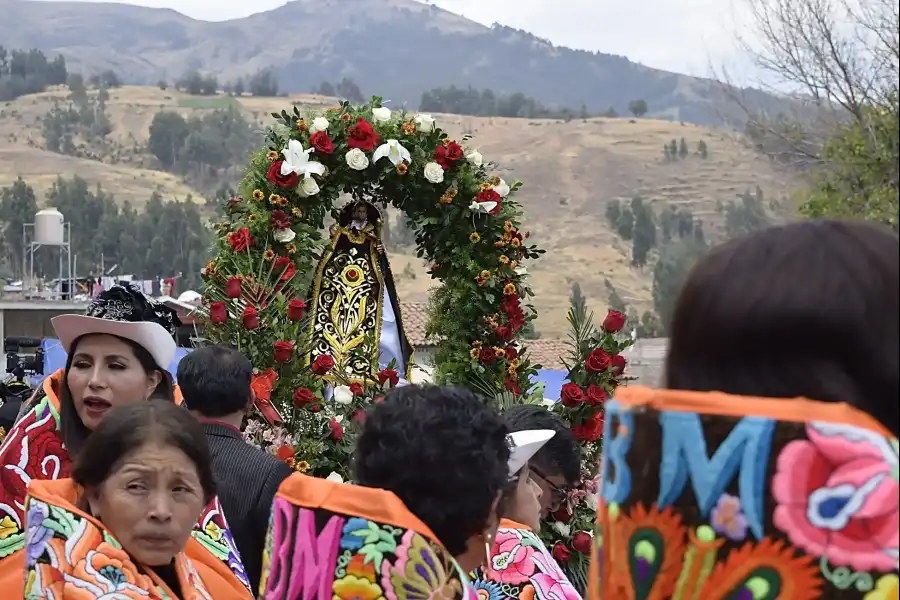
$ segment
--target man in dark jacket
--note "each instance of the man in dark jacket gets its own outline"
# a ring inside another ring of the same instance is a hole
[[[206,434],[218,487],[218,496],[240,554],[253,590],[258,590],[261,573],[263,547],[274,496],[281,482],[291,474],[292,469],[285,463],[244,441],[240,430],[242,423],[254,400],[251,389],[252,365],[246,357],[236,350],[222,346],[210,346],[195,350],[182,359],[178,367],[177,380],[186,406],[201,422]]]

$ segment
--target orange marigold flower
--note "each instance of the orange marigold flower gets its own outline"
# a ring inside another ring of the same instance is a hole
[[[503,248],[506,244],[506,242],[502,240],[497,240],[499,241],[495,242],[495,247],[499,248]]]
[[[501,255],[498,259],[500,263],[505,265],[510,263],[510,259],[505,255]]]
[[[481,341],[477,340],[476,340],[472,342],[472,346],[475,348],[479,348],[483,345]]]
[[[277,205],[282,207],[287,206],[288,202],[287,198],[283,196],[279,196],[278,199]]]
[[[268,198],[269,202],[274,205],[278,204],[279,195],[274,193],[271,193]]]
[[[407,174],[408,170],[408,167],[406,163],[401,163],[396,167],[396,171],[400,176]]]
[[[508,296],[516,295],[517,293],[517,289],[514,283],[509,283],[504,286],[504,295],[510,295]]]
[[[299,131],[302,132],[306,131],[307,127],[305,120],[301,118],[301,119],[297,120],[296,124]]]
[[[300,461],[295,464],[294,469],[299,472],[305,473],[310,469],[310,464],[306,461]]]
[[[211,259],[206,265],[205,269],[207,273],[211,273],[215,272],[216,266],[216,262],[212,260]]]
[[[278,159],[280,155],[277,151],[271,150],[267,152],[267,157],[269,161],[274,161]]]
[[[517,248],[521,246],[521,243],[518,238],[512,238],[509,243],[513,246],[511,247]]]
[[[505,351],[503,348],[495,347],[494,349],[494,353],[497,358],[501,358],[505,356]]]
[[[416,133],[417,129],[415,123],[412,121],[406,121],[401,127],[404,134],[408,135],[412,135]]]
[[[480,274],[479,276],[483,279],[487,279],[490,278],[490,272],[487,270],[483,270]]]
[[[455,188],[450,188],[447,193],[452,197],[450,198],[454,198],[456,197],[458,192],[457,188],[453,187]]]
[[[448,204],[452,203],[453,199],[452,195],[448,193],[446,193],[441,196],[439,200],[441,204]]]
[[[298,218],[302,218],[302,212],[298,207],[294,207],[291,211],[293,215],[294,216]]]
[[[488,190],[492,188],[492,186],[490,183],[484,182],[486,183],[482,183],[480,187],[482,191]]]
[[[519,262],[517,261],[511,261],[510,265],[510,268],[515,269],[519,266]]]
[[[511,377],[513,378],[517,376],[517,368],[511,365],[507,370],[507,374]]]
[[[263,200],[264,196],[264,192],[258,189],[255,189],[252,193],[252,199],[258,202]]]
[[[350,114],[346,113],[343,113],[340,118],[345,122],[349,122],[351,119],[352,118]]]
[[[476,243],[480,241],[481,237],[480,236],[477,232],[472,232],[469,237],[469,238],[472,243]]]
[[[296,253],[297,249],[296,245],[292,243],[288,244],[287,244],[285,248],[288,253],[292,254]]]
[[[258,217],[254,214],[251,214],[247,216],[247,221],[251,223],[252,223],[256,222],[257,218]]]
[[[480,355],[480,350],[477,348],[473,348],[470,352],[472,358],[478,359]]]
[[[498,176],[493,176],[490,181],[493,186],[495,186],[500,184],[501,180]]]
[[[511,232],[513,228],[513,223],[510,221],[505,221],[504,225],[503,227],[505,232]]]
[[[263,255],[264,259],[270,261],[274,259],[275,255],[274,251],[270,249],[269,249],[265,251]]]

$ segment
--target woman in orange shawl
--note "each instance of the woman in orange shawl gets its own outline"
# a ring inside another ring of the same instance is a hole
[[[24,500],[29,484],[41,480],[53,480],[70,476],[72,461],[107,411],[114,406],[154,398],[180,403],[180,396],[164,367],[170,364],[176,351],[174,335],[179,321],[173,311],[147,298],[136,287],[118,286],[102,293],[89,307],[86,315],[62,315],[53,319],[54,330],[68,354],[66,369],[44,380],[43,394],[10,431],[0,447],[0,589],[16,589],[21,576],[26,535],[24,524]],[[218,502],[214,499],[200,520],[194,534],[206,550],[204,558],[234,582],[236,597],[249,597],[249,586]]]
[[[714,600],[896,600],[900,591],[900,475],[898,471],[898,348],[900,344],[900,244],[895,233],[871,223],[807,221],[764,231],[716,248],[696,265],[683,288],[673,316],[665,376],[670,389],[622,388],[606,407],[601,491],[589,596],[591,600],[668,598]]]
[[[184,548],[199,544],[191,536],[192,527],[215,493],[215,482],[204,434],[198,423],[174,404],[156,401],[129,404],[111,410],[85,443],[73,468],[73,479],[34,481],[26,501],[25,597],[53,600],[96,600],[103,598],[166,600],[208,600],[234,597],[232,587],[216,575],[210,576],[190,559]]]

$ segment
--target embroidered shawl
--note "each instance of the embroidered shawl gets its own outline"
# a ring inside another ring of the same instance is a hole
[[[487,569],[479,569],[473,573],[473,587],[481,600],[531,600],[535,598],[551,600],[581,600],[581,596],[569,581],[541,540],[529,527],[503,518],[497,533]]]
[[[26,530],[28,534],[25,550],[24,593],[25,600],[96,600],[103,598],[162,600],[214,600],[217,591],[228,594],[232,589],[214,580],[206,584],[185,552],[175,556],[174,565],[180,588],[174,593],[152,569],[136,564],[109,531],[97,520],[78,509],[74,504],[77,500],[78,490],[70,479],[35,481],[26,500]]]
[[[898,576],[898,498],[898,440],[872,417],[844,404],[729,396],[725,394],[622,388],[606,406],[601,490],[589,600],[643,600],[669,598],[684,600],[897,600],[900,587]]]
[[[298,598],[321,600],[423,600],[474,600],[467,578],[426,525],[408,511],[401,501],[390,492],[309,477],[296,473],[283,482],[275,498],[263,559],[259,600],[291,600]]]
[[[64,373],[60,370],[44,380],[42,397],[9,432],[0,447],[0,590],[12,583],[16,587],[20,579],[23,559],[22,551],[26,543],[26,531],[24,525],[26,492],[33,481],[62,479],[70,476],[71,460],[62,440],[59,428],[59,405],[57,390]],[[206,509],[192,535],[221,565],[222,571],[233,573],[236,598],[250,596],[250,585],[218,500],[214,499]],[[176,403],[181,404],[181,392],[176,389]]]

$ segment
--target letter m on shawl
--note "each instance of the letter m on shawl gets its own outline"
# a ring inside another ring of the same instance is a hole
[[[751,531],[758,540],[763,536],[763,492],[772,439],[776,423],[773,419],[758,417],[746,417],[740,420],[710,458],[702,424],[698,414],[669,411],[665,411],[659,414],[662,430],[662,454],[658,507],[662,509],[675,503],[681,497],[689,479],[702,516],[706,519],[737,474],[740,501]]]

